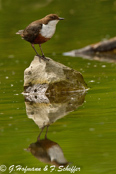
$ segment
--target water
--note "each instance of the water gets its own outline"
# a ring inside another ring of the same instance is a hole
[[[116,83],[115,73],[116,69],[116,64],[110,63],[87,60],[80,57],[65,57],[61,54],[74,49],[78,49],[90,44],[98,42],[106,38],[114,37],[116,32],[116,4],[115,0],[85,0],[87,1],[73,0],[62,1],[60,0],[43,0],[39,1],[35,0],[31,1],[27,0],[23,1],[0,0],[0,19],[1,23],[0,32],[0,51],[1,55],[0,62],[0,91],[1,95],[0,100],[0,120],[1,124],[0,129],[0,166],[4,164],[7,168],[5,173],[9,173],[8,168],[13,165],[20,165],[24,167],[41,167],[41,173],[46,173],[43,170],[47,164],[41,162],[30,153],[26,151],[30,144],[36,142],[40,131],[37,125],[33,120],[28,118],[25,106],[24,97],[21,93],[23,92],[23,76],[25,68],[27,68],[32,60],[35,54],[29,43],[21,39],[15,33],[20,29],[26,27],[29,23],[50,13],[56,13],[65,18],[65,21],[60,21],[57,26],[57,30],[53,38],[42,46],[45,55],[50,57],[57,61],[81,72],[90,90],[86,94],[83,104],[63,118],[59,119],[49,127],[48,133],[48,137],[50,140],[59,144],[63,151],[65,159],[70,162],[72,166],[80,167],[80,171],[74,173],[91,174],[103,173],[106,174],[114,174],[116,170],[116,149],[115,151],[116,123],[115,119],[116,115],[116,103],[115,105],[116,95],[115,89]],[[15,174],[24,173],[23,171],[14,171]],[[50,164],[47,173],[51,172]],[[45,129],[41,137],[44,139]],[[62,171],[61,173],[71,173],[68,171],[66,172]],[[51,173],[59,173],[56,168],[56,172]],[[29,173],[37,173],[35,172],[26,172]],[[39,50],[38,46],[35,47]]]

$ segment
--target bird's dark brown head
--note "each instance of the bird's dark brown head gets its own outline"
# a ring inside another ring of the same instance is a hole
[[[44,17],[49,21],[56,20],[64,20],[64,18],[62,18],[55,14],[50,14]]]

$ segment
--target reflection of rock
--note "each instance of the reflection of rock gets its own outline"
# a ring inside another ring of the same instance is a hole
[[[78,57],[80,56],[84,58],[89,59],[101,61],[112,62],[116,62],[116,37],[113,38],[109,40],[107,40],[94,44],[90,45],[80,49],[74,50],[73,50],[69,52],[64,53],[63,55],[68,56]]]
[[[25,95],[25,101],[29,102],[28,101],[30,102],[30,104],[33,103],[31,104],[36,103],[44,103],[45,104],[50,103],[50,102],[47,96],[43,94],[39,93],[41,94],[32,95],[34,94],[30,95]]]
[[[65,167],[68,163],[64,156],[63,152],[61,148],[57,143],[52,141],[48,139],[44,139],[42,140],[38,140],[37,142],[30,144],[30,146],[26,149],[29,151],[39,160],[42,162],[57,166],[57,167],[61,165]]]
[[[79,92],[74,92],[76,93],[71,93],[65,94],[65,93],[60,95],[49,97],[49,100],[44,94],[42,100],[42,94],[41,96],[41,100],[39,100],[39,95],[34,96],[33,94],[32,97],[29,95],[25,96],[25,98],[26,112],[29,118],[33,119],[35,123],[40,127],[38,128],[42,128],[46,126],[51,124],[57,120],[63,117],[83,104],[85,96],[85,93]]]
[[[49,61],[43,61],[42,59],[40,63],[39,60],[37,56],[35,56],[29,67],[25,70],[24,75],[24,91],[27,93],[33,93],[38,92],[36,93],[43,92],[41,93],[45,92],[47,93],[51,91],[53,92],[51,93],[56,93],[62,91],[68,91],[81,90],[85,90],[87,87],[86,83],[85,83],[81,73],[66,66],[57,62],[56,62],[49,58]]]

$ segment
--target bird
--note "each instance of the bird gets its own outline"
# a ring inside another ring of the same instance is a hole
[[[42,49],[41,44],[45,43],[46,42],[51,39],[55,32],[57,23],[61,20],[64,20],[64,18],[57,16],[59,15],[54,14],[50,14],[41,19],[34,21],[27,26],[24,30],[20,30],[15,34],[19,34],[22,38],[23,39],[31,43],[32,48],[33,48],[40,60],[42,59],[44,60],[48,60],[45,56]],[[39,44],[40,50],[41,50],[42,56],[39,55],[34,46],[34,44]]]

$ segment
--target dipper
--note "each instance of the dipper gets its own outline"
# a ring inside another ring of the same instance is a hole
[[[17,34],[21,35],[22,39],[26,40],[26,41],[30,42],[34,50],[39,58],[45,60],[49,60],[46,58],[45,57],[41,47],[41,44],[49,40],[54,35],[56,28],[56,24],[60,21],[58,20],[63,20],[64,18],[59,17],[55,14],[50,14],[48,15],[43,18],[39,20],[37,20],[31,23],[23,30],[19,30],[16,34]],[[39,55],[34,46],[34,44],[39,44],[40,49],[42,54],[42,56]]]

